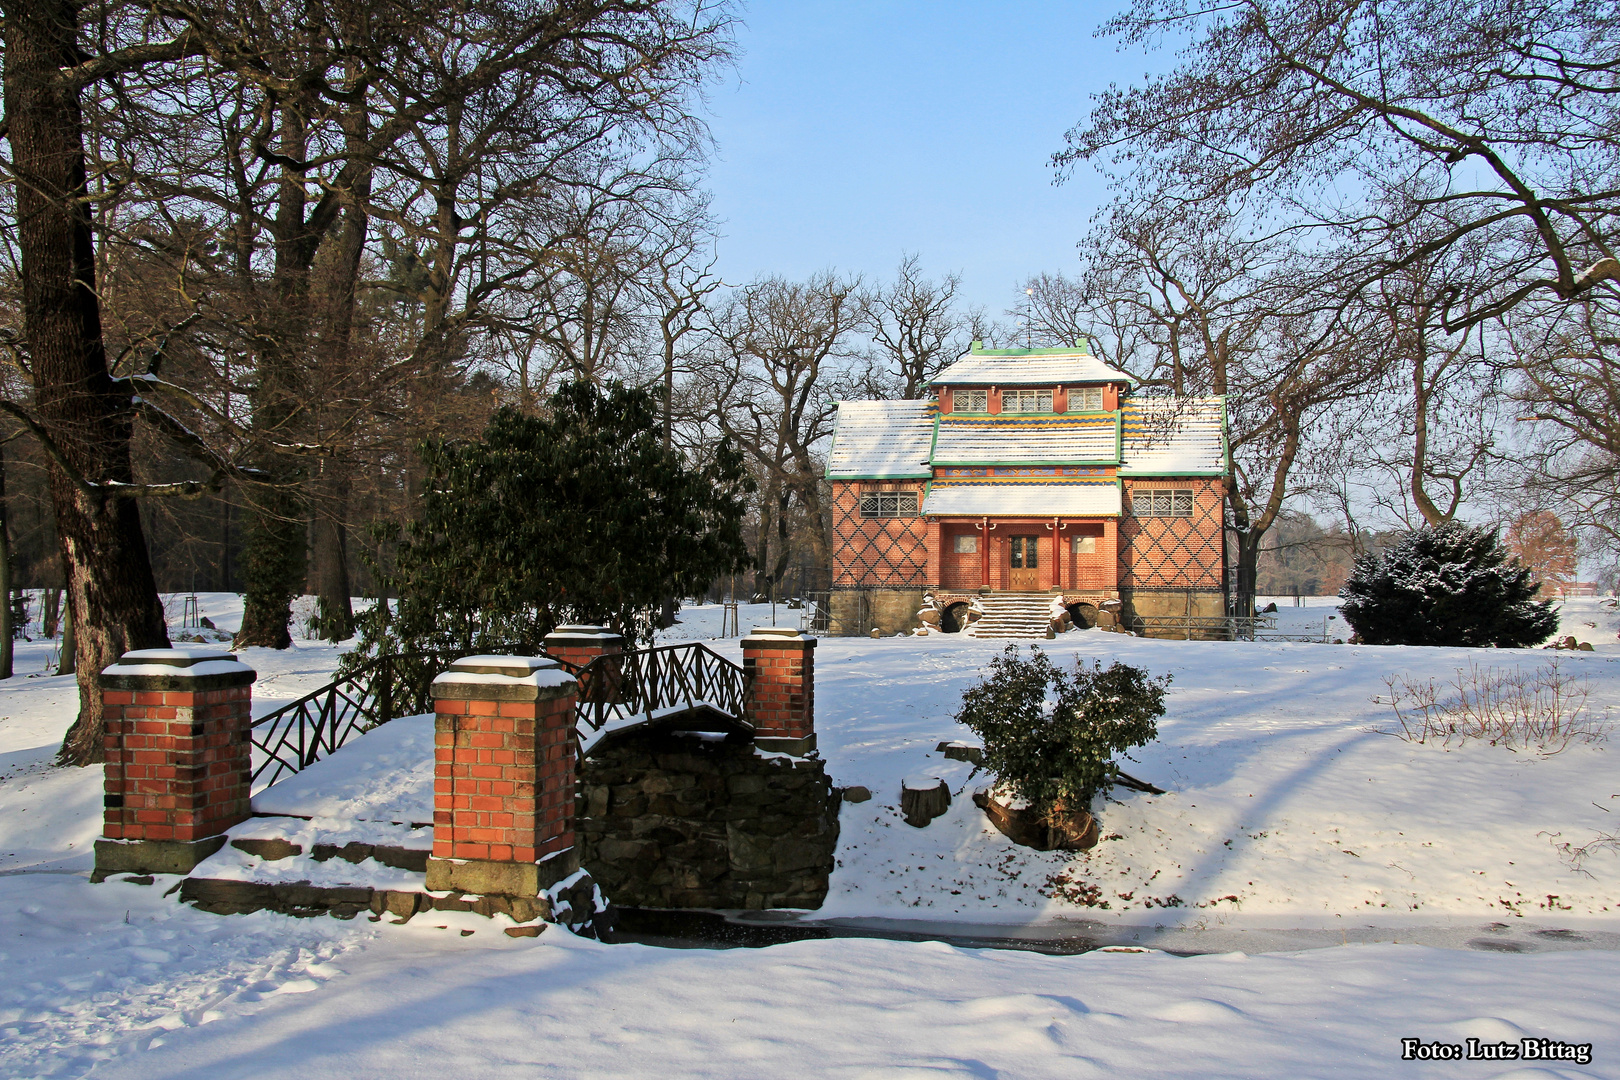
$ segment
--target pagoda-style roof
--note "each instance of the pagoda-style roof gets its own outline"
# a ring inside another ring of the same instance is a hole
[[[1045,414],[1002,414],[993,416],[944,414],[939,417],[931,460],[934,465],[1015,465],[1118,464],[1120,448],[1119,416],[1115,413]]]
[[[829,454],[827,476],[836,479],[912,479],[929,477],[933,473],[929,460],[937,410],[932,401],[902,400],[898,401],[847,401],[839,403],[833,445]]]
[[[988,350],[975,343],[969,352],[940,372],[932,381],[931,385],[968,386],[1046,386],[1115,383],[1135,385],[1137,380],[1092,355],[1083,347],[1048,349],[1008,349]]]
[[[930,485],[921,510],[923,516],[1060,517],[1089,517],[1118,516],[1123,508],[1119,482],[1112,478],[1069,479],[1059,481],[997,477],[993,479],[938,479]]]
[[[1228,470],[1225,406],[1222,397],[1122,397],[1118,411],[1102,413],[1061,413],[941,414],[933,401],[841,401],[826,473],[831,480],[930,479],[936,466],[967,466],[988,468],[1090,466],[1117,469],[1118,476],[1223,476]],[[1122,379],[1126,377],[1079,350],[976,350],[935,381],[950,383],[949,372],[967,363],[1007,363],[1024,369],[1087,363]],[[1027,377],[1027,373],[1016,378],[996,378],[998,384],[1070,381]],[[946,505],[930,498],[928,506]]]
[[[1121,403],[1122,448],[1120,475],[1166,476],[1225,475],[1228,457],[1224,398],[1220,397],[1124,399]]]

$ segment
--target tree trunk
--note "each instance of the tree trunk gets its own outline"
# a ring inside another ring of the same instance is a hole
[[[77,669],[77,637],[73,620],[71,603],[64,608],[63,617],[62,638],[57,675],[75,674]]]
[[[279,182],[277,212],[271,227],[276,251],[272,295],[274,310],[265,316],[271,337],[259,352],[252,427],[266,440],[295,439],[304,400],[301,366],[308,327],[308,274],[320,237],[310,235],[305,216],[307,201],[304,176],[285,166]],[[307,512],[299,493],[300,467],[285,455],[266,446],[259,462],[274,486],[254,496],[242,566],[245,589],[244,617],[234,645],[290,648],[291,603],[304,581],[307,550]],[[290,160],[303,160],[308,144],[307,124],[292,105],[282,108],[281,150]]]
[[[43,590],[41,618],[43,636],[49,639],[54,639],[57,635],[60,626],[61,616],[61,589],[48,587]]]
[[[334,459],[326,463],[329,473],[323,477],[323,490],[313,523],[313,544],[314,582],[318,605],[319,637],[334,643],[352,637],[354,627],[350,581],[347,564],[347,519],[350,485],[347,476],[342,474],[343,466]]]
[[[48,473],[70,609],[85,657],[77,666],[81,707],[58,755],[61,763],[82,765],[102,761],[104,728],[97,674],[129,649],[167,646],[168,638],[135,501],[108,495],[105,484],[134,482],[129,445],[133,423],[128,392],[118,392],[110,378],[102,336],[84,152],[82,115],[76,91],[63,85],[60,72],[78,63],[76,4],[35,0],[4,0],[5,110],[15,183],[16,235],[21,259],[23,334],[33,368],[36,412],[41,425],[76,477],[53,460]]]
[[[13,585],[12,564],[12,549],[9,531],[9,518],[6,501],[4,449],[0,445],[0,594],[5,600],[0,616],[0,679],[10,679],[14,673],[14,643],[16,634],[11,599]]]

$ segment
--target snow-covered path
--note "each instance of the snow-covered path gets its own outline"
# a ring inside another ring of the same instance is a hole
[[[1263,928],[1305,928],[1316,937],[1455,940],[1457,950],[1384,943],[1248,956],[1096,953],[1062,957],[847,939],[724,952],[598,945],[556,931],[514,942],[478,916],[419,916],[408,925],[201,914],[162,896],[169,882],[87,884],[91,842],[99,832],[100,772],[47,767],[73,712],[73,680],[38,676],[48,645],[23,645],[16,678],[0,687],[0,1076],[20,1077],[765,1076],[1575,1077],[1620,1076],[1620,952],[1491,952],[1491,923],[1506,921],[1517,946],[1603,944],[1620,930],[1620,855],[1600,851],[1575,871],[1560,844],[1582,844],[1620,824],[1615,742],[1575,746],[1551,758],[1486,746],[1417,746],[1387,736],[1388,713],[1371,701],[1388,673],[1442,678],[1465,663],[1543,665],[1551,653],[1150,641],[1082,632],[1043,644],[1057,657],[1120,658],[1175,677],[1161,736],[1130,771],[1170,789],[1160,798],[1122,792],[1100,810],[1108,840],[1079,857],[1018,849],[988,827],[966,798],[969,767],[934,753],[936,742],[968,736],[951,718],[963,690],[998,646],[959,638],[823,640],[817,648],[819,741],[837,783],[869,785],[873,800],[843,807],[840,864],[823,917],[1020,924],[1096,919],[1120,932],[1161,926],[1209,942],[1267,939]],[[1400,1062],[1400,1037],[1432,1041],[1550,1039],[1595,1044],[1593,1062]],[[301,640],[288,654],[247,649],[259,712],[325,682],[339,650]],[[1620,657],[1612,611],[1569,606],[1565,628],[1598,650],[1559,657],[1590,683],[1598,713],[1620,704]],[[918,831],[894,812],[901,777],[931,769],[959,793],[947,815]],[[669,638],[713,638],[719,609],[691,609]],[[228,628],[232,598],[204,597],[204,611]],[[770,623],[764,606],[743,611],[744,626]]]
[[[187,941],[219,968],[211,983],[160,963],[176,942],[136,930],[102,934],[106,960],[127,984],[145,964],[168,1002],[132,1016],[109,1016],[121,1030],[109,1038],[92,1023],[78,1029],[99,1043],[29,1045],[8,1074],[74,1075],[98,1057],[97,1077],[228,1080],[273,1077],[343,1080],[356,1077],[728,1077],[1220,1077],[1614,1077],[1620,1058],[1620,1012],[1613,1001],[1614,953],[1508,956],[1385,945],[1264,956],[1101,953],[1060,957],[879,941],[824,941],[724,952],[599,945],[550,930],[538,940],[513,941],[483,932],[467,938],[419,919],[404,927],[347,926],[338,940],[312,940],[322,927],[293,922],[276,938],[249,916]],[[1399,1061],[1402,1036],[1452,1043],[1543,1038],[1593,1046],[1591,1064],[1491,1063],[1434,1064]],[[94,993],[119,975],[55,979],[57,995]],[[147,1002],[114,986],[103,1009],[112,1015]],[[53,1027],[60,1039],[76,1026],[61,1019]]]

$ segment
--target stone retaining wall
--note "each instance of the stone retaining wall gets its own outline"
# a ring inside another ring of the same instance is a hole
[[[667,732],[645,732],[614,741],[583,761],[575,826],[581,861],[616,905],[637,907],[746,909],[819,907],[825,898],[837,840],[840,799],[819,759],[760,754],[749,743]]]

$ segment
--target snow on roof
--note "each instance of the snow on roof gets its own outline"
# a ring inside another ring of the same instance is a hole
[[[939,373],[932,381],[933,385],[1064,385],[1113,382],[1134,384],[1135,380],[1080,348],[1065,349],[987,350],[976,347]]]
[[[989,417],[948,414],[940,416],[932,460],[935,465],[1047,464],[1112,463],[1118,462],[1118,419],[1112,414],[1005,414]]]
[[[901,401],[840,401],[833,445],[828,457],[827,476],[834,479],[878,478],[924,478],[930,476],[929,451],[933,436],[934,403],[930,401],[905,400]]]
[[[935,481],[931,486],[921,511],[923,515],[952,516],[1118,516],[1121,512],[1122,503],[1119,485],[1111,479],[1043,483],[1012,480]]]
[[[1126,399],[1121,402],[1122,456],[1120,471],[1121,475],[1223,475],[1227,470],[1223,397],[1166,399],[1162,398]]]

